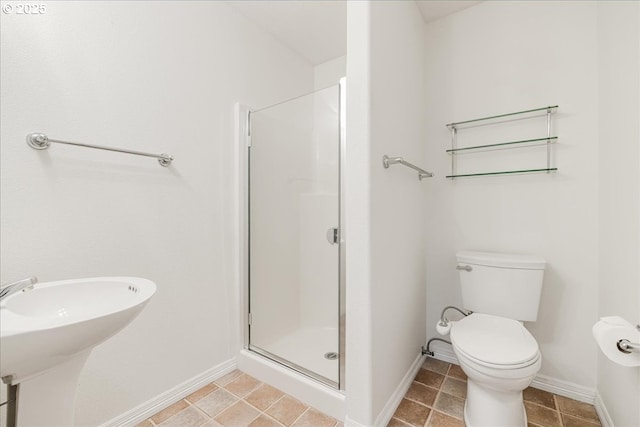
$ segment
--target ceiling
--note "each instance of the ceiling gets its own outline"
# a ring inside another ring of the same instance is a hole
[[[226,2],[251,21],[269,33],[280,42],[300,55],[312,64],[316,65],[346,54],[346,0],[231,0]],[[417,0],[417,4],[425,22],[429,22],[477,4],[480,1],[438,0]]]

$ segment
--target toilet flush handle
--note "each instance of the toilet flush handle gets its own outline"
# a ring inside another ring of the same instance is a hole
[[[457,265],[456,268],[458,270],[463,270],[468,272],[472,271],[472,267],[470,265],[466,265],[462,266],[461,265]]]

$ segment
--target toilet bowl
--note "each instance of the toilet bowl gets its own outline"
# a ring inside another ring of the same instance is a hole
[[[453,322],[451,333],[451,341],[460,366],[467,376],[467,395],[464,411],[465,423],[467,427],[523,427],[528,425],[522,397],[523,390],[530,385],[541,366],[541,356],[537,342],[519,321],[498,316],[478,313],[474,313],[457,322]]]

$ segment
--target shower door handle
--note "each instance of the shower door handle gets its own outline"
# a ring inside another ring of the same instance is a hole
[[[333,245],[339,243],[339,229],[334,227],[327,229],[326,237],[328,242]]]

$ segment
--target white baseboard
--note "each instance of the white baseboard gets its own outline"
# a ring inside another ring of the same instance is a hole
[[[115,427],[134,426],[197,390],[230,372],[236,369],[236,359],[233,358],[218,365],[184,382],[136,407],[101,425],[101,427]]]
[[[614,424],[608,411],[599,393],[596,391],[595,401],[594,405],[598,416],[603,427],[614,427]]]
[[[434,348],[429,349],[434,352],[434,356],[429,356],[436,359],[450,363],[458,365],[459,363],[457,358],[455,354],[452,349],[451,345],[444,343],[435,341],[433,345]]]
[[[365,425],[351,419],[347,416],[344,423],[345,427],[371,427],[366,425]]]
[[[427,356],[422,355],[418,355],[396,389],[387,402],[374,423],[374,426],[386,426],[389,422],[413,381]]]
[[[566,381],[540,374],[535,377],[530,387],[539,389],[586,403],[593,404],[596,402],[596,391],[590,388]],[[450,345],[438,343],[436,349],[431,349],[434,353],[433,358],[458,365],[459,363]]]
[[[566,381],[554,378],[544,375],[538,374],[534,379],[531,385],[531,387],[543,390],[579,401],[591,404],[594,404],[596,399],[596,391],[590,388]]]

